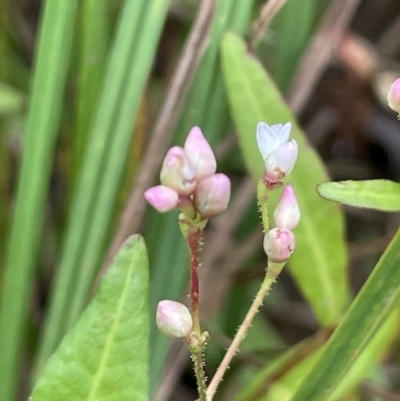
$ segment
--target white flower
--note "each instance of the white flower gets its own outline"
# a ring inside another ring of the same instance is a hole
[[[291,172],[297,159],[298,149],[297,141],[293,140],[288,142],[291,129],[291,123],[286,123],[285,125],[279,124],[271,126],[263,122],[259,122],[257,126],[257,132],[256,136],[258,146],[264,160],[265,174],[265,178],[267,182],[272,183],[280,182],[283,178]]]

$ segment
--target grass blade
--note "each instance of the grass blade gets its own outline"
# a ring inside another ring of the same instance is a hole
[[[73,325],[85,305],[96,270],[99,266],[104,250],[104,242],[111,216],[118,186],[127,152],[133,124],[137,113],[139,103],[154,54],[156,46],[169,4],[169,0],[159,0],[147,1],[127,0],[123,9],[116,39],[106,71],[104,84],[91,133],[86,156],[73,205],[59,273],[53,297],[47,330],[40,356],[40,367],[53,351],[66,331]]]
[[[365,349],[374,335],[383,324],[390,314],[397,309],[400,301],[400,231],[398,231],[391,243],[382,256],[374,270],[352,304],[344,319],[329,341],[323,354],[294,397],[291,401],[321,401],[328,400],[330,395],[346,376],[348,371],[356,361],[361,352]]]
[[[24,149],[13,222],[7,256],[0,324],[0,359],[2,363],[2,374],[0,380],[0,400],[8,401],[14,398],[16,379],[22,348],[23,333],[28,311],[30,289],[35,263],[35,257],[38,250],[40,235],[37,230],[41,225],[50,173],[52,154],[62,108],[62,97],[68,69],[77,0],[48,0],[45,4],[39,41],[28,120],[25,138]]]

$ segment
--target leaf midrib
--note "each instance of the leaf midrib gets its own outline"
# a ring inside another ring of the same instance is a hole
[[[129,250],[133,254],[131,258],[130,266],[128,270],[128,274],[121,294],[120,300],[117,307],[117,312],[113,323],[101,357],[98,369],[94,377],[90,391],[86,401],[94,401],[96,393],[100,385],[101,379],[106,369],[107,362],[108,362],[111,351],[115,337],[119,327],[122,315],[122,312],[125,306],[125,301],[128,296],[130,284],[132,280],[133,273],[134,267],[134,247]]]

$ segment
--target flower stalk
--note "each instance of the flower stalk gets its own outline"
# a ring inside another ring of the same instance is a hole
[[[216,391],[232,359],[237,352],[242,341],[243,341],[250,326],[259,309],[262,305],[264,299],[270,290],[272,285],[276,280],[286,262],[281,263],[270,263],[268,267],[267,272],[258,292],[252,304],[245,317],[236,334],[225,355],[216,372],[207,389],[207,396],[206,401],[212,401]]]
[[[189,229],[187,240],[190,252],[190,287],[191,309],[192,316],[193,322],[193,331],[200,335],[201,333],[199,314],[199,278],[198,274],[199,264],[199,256],[201,244],[202,236],[202,229],[198,228],[196,229]]]
[[[202,349],[198,351],[191,351],[191,357],[193,364],[197,384],[197,388],[199,397],[198,401],[206,401],[206,379],[204,369],[204,353]]]
[[[269,223],[268,204],[268,200],[269,190],[263,179],[258,180],[257,189],[257,198],[259,210],[261,214],[262,223],[263,227],[263,231],[264,233],[268,232],[269,228]]]
[[[265,236],[264,241],[264,248],[268,256],[268,265],[266,274],[258,292],[223,359],[208,387],[206,401],[212,401],[216,391],[232,359],[246,335],[254,318],[262,304],[272,285],[276,280],[295,247],[295,238],[291,230],[299,223],[300,213],[292,186],[287,186],[284,190],[274,216],[277,227],[270,230],[268,203],[269,192],[282,186],[282,181],[292,170],[296,161],[298,148],[295,140],[289,141],[291,126],[290,122],[284,125],[280,124],[269,126],[261,121],[257,126],[256,136],[259,149],[264,161],[264,176],[257,183],[257,198]]]

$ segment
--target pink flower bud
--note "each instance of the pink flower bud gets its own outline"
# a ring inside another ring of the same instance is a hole
[[[166,155],[161,169],[160,178],[162,184],[175,190],[181,195],[190,195],[194,190],[196,186],[196,170],[190,161],[184,149],[175,145],[174,147],[170,148]]]
[[[289,229],[283,228],[274,228],[267,232],[265,236],[263,245],[265,253],[269,256],[270,261],[278,263],[288,260],[291,255],[295,249],[296,245],[295,235]]]
[[[169,211],[177,207],[179,200],[179,196],[177,192],[173,189],[162,185],[158,185],[150,188],[145,191],[144,196],[151,206],[152,206],[158,211],[162,213]]]
[[[173,338],[182,338],[188,336],[191,332],[193,324],[191,315],[187,307],[181,303],[169,300],[163,300],[158,303],[156,321],[159,330],[166,335]]]
[[[399,78],[395,80],[395,81],[391,86],[388,92],[387,99],[389,107],[393,110],[400,114],[400,78]]]
[[[274,215],[275,222],[277,227],[282,228],[286,228],[292,230],[296,227],[299,222],[300,218],[300,211],[292,185],[287,185],[284,189],[281,196],[280,200],[275,210]]]
[[[195,207],[202,216],[207,218],[212,217],[224,211],[227,207],[230,197],[231,183],[229,179],[225,174],[218,173],[209,177],[203,178],[198,184],[194,196]]]
[[[285,125],[279,124],[274,125],[270,126],[264,122],[259,122],[257,126],[257,130],[256,137],[258,146],[264,160],[273,152],[288,141],[290,135],[291,129],[291,123],[286,123]]]
[[[291,172],[297,159],[298,149],[297,141],[293,140],[284,144],[267,156],[264,163],[265,169],[265,180],[271,183],[275,183],[280,181]]]
[[[189,159],[193,165],[196,169],[197,174],[196,175],[198,179],[201,179],[213,175],[216,171],[216,160],[213,152],[210,146],[199,127],[195,126],[190,131],[184,144],[184,148]]]

